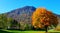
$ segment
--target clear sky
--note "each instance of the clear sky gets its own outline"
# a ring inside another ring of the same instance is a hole
[[[60,15],[60,0],[0,0],[0,15],[1,13],[10,12],[12,10],[26,6],[33,6],[37,8],[39,7],[43,7],[49,10],[50,10],[55,13]]]

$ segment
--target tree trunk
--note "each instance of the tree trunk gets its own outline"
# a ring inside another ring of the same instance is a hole
[[[48,33],[48,26],[46,25],[45,27],[46,33]]]

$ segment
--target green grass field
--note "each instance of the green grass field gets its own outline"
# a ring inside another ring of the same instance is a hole
[[[0,30],[0,33],[45,33],[45,31],[24,31],[12,30]],[[60,33],[60,31],[57,31],[49,30],[48,33]]]

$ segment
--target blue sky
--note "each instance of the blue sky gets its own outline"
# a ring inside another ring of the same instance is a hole
[[[60,0],[0,0],[0,15],[1,13],[10,12],[12,10],[26,6],[33,6],[37,8],[42,7],[46,8],[47,10],[51,10],[52,12],[60,15]]]

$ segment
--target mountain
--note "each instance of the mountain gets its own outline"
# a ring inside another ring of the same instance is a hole
[[[57,16],[59,24],[60,24],[60,15],[55,14],[53,14]]]
[[[53,14],[57,16],[58,20],[58,24],[56,28],[53,30],[60,31],[60,15],[55,14]]]
[[[31,16],[33,12],[34,12],[36,8],[32,6],[27,6],[13,10],[12,11],[7,13],[7,16],[10,17],[19,22],[24,22],[30,24],[31,22]]]
[[[32,13],[36,10],[36,8],[32,6],[27,6],[13,10],[12,11],[7,13],[7,16],[10,17],[19,22],[22,22],[31,23],[31,17]],[[53,12],[53,14],[57,16],[60,22],[60,15],[54,14]]]
[[[60,18],[60,15],[58,15],[54,13],[53,14]]]

